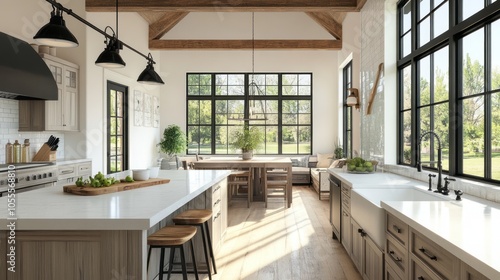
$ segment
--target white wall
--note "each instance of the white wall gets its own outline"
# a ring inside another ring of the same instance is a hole
[[[395,116],[386,115],[384,103],[385,98],[384,81],[383,71],[377,89],[372,108],[372,114],[366,116],[366,111],[370,94],[373,89],[379,64],[384,62],[384,4],[384,0],[367,1],[361,12],[362,36],[361,69],[361,85],[360,90],[362,106],[361,107],[361,154],[363,158],[377,159],[383,164],[384,158],[385,148],[394,149],[395,146],[386,146],[384,141],[385,131],[385,118],[395,118]],[[389,135],[395,135],[396,131],[391,131]]]
[[[146,59],[126,48],[121,51],[120,55],[126,63],[126,67],[117,69],[105,69],[94,65],[95,61],[104,48],[104,36],[91,29],[87,29],[87,69],[86,76],[87,90],[86,94],[87,112],[85,119],[86,124],[80,135],[86,139],[87,156],[94,159],[93,172],[101,171],[107,172],[105,164],[106,152],[106,85],[108,80],[127,86],[129,91],[129,105],[133,104],[134,89],[158,97],[163,86],[146,86],[135,82],[147,63]],[[160,128],[138,126],[134,126],[134,107],[130,105],[128,109],[129,119],[129,169],[146,168],[155,164],[157,156],[156,144],[160,141]],[[119,39],[145,54],[148,55],[148,23],[136,13],[119,13]],[[87,13],[87,20],[103,29],[109,24],[115,30],[115,13]],[[155,69],[160,70],[160,55],[156,52],[151,52],[156,62]]]
[[[49,22],[51,9],[51,5],[43,0],[25,0],[23,1],[4,1],[0,10],[0,31],[21,39],[29,43],[36,43],[33,37],[42,26]],[[7,100],[0,100],[3,113],[11,112],[11,117],[5,118],[0,130],[0,132],[3,136],[0,144],[4,146],[7,136],[12,141],[14,136],[20,140],[28,137],[31,141],[32,154],[36,152],[51,134],[54,134],[61,139],[57,156],[59,158],[85,157],[85,151],[77,155],[73,153],[66,153],[67,149],[74,144],[70,139],[68,144],[68,133],[57,132],[46,132],[24,133],[17,132],[18,128],[17,101]],[[77,38],[80,43],[80,47],[67,49],[57,48],[57,57],[61,58],[80,65],[80,70],[84,72],[85,66],[85,27],[69,16],[63,15],[67,26]],[[72,8],[74,12],[84,16],[84,1],[76,0],[63,0],[59,2]],[[80,83],[79,92],[85,92],[85,85]],[[85,79],[81,73],[79,79]],[[82,102],[80,99],[80,105],[83,106]],[[9,128],[8,131],[3,128]],[[0,162],[4,161],[3,157]]]
[[[80,44],[78,48],[57,48],[57,56],[80,66],[79,85],[80,101],[80,132],[64,133],[64,150],[60,153],[67,158],[91,158],[93,162],[93,172],[101,171],[106,172],[104,165],[106,153],[105,136],[105,120],[106,80],[109,79],[128,86],[131,99],[135,89],[154,95],[159,96],[161,87],[142,86],[135,81],[146,65],[147,60],[125,48],[121,54],[127,64],[125,68],[114,71],[103,69],[94,65],[95,60],[104,48],[104,36],[89,28],[72,17],[64,14],[66,25],[77,38]],[[49,21],[51,9],[50,4],[43,0],[26,0],[24,1],[4,1],[0,14],[0,31],[22,39],[30,43],[36,43],[32,38],[39,29]],[[157,155],[156,146],[160,139],[159,128],[139,127],[135,126],[130,121],[130,168],[142,168],[147,167],[155,163]],[[148,51],[148,25],[137,13],[120,13],[120,28],[119,38],[126,43],[147,55]],[[59,2],[103,30],[106,25],[115,26],[115,15],[111,13],[85,13],[85,0],[61,0]],[[158,52],[151,52],[157,63],[156,69],[160,69],[160,60]],[[13,107],[17,102],[5,102],[1,103]],[[129,115],[133,118],[133,109],[129,109]],[[38,135],[29,135],[29,137],[39,139]],[[11,111],[16,108],[9,108],[3,109]],[[13,128],[9,128],[9,134]]]
[[[338,130],[340,143],[342,143],[343,121],[342,111],[344,102],[340,97],[342,94],[343,68],[352,60],[352,87],[355,88],[360,89],[360,78],[361,56],[361,18],[360,13],[347,13],[343,23],[343,27],[342,50],[338,54],[338,60],[339,64],[338,71],[338,87],[339,97],[337,102],[339,130]],[[361,111],[353,108],[352,131],[353,153],[360,152],[361,146],[361,124],[360,119],[361,115]]]
[[[332,152],[338,137],[337,132],[339,128],[337,111],[338,77],[338,51],[263,51],[255,50],[255,72],[313,72],[313,153],[324,152]],[[229,50],[224,51],[210,50],[202,51],[161,51],[161,57],[162,65],[161,72],[165,77],[166,86],[161,98],[162,109],[161,120],[161,131],[169,124],[176,124],[185,130],[186,124],[186,72],[252,72],[252,50],[243,51]],[[242,13],[235,17],[236,13],[194,13],[189,15],[167,34],[169,39],[178,39],[195,38],[199,35],[206,39],[232,38],[251,39],[251,13]],[[302,14],[292,13],[277,14],[273,13],[255,13],[255,39],[275,38],[278,32],[289,39],[307,34],[308,38],[333,38],[308,17]],[[237,24],[239,28],[232,28]]]

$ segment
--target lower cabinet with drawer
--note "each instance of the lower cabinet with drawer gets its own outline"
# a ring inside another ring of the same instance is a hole
[[[92,175],[92,164],[91,160],[80,161],[82,162],[64,164],[64,163],[58,165],[58,177],[57,186],[62,186],[74,184],[79,177],[87,178],[87,177]]]
[[[456,273],[460,271],[459,266],[459,259],[449,252],[445,250],[440,246],[423,235],[412,229],[410,235],[411,242],[410,249],[412,259],[418,260],[422,263],[424,268],[427,267],[441,279],[457,279]],[[414,270],[412,274],[418,278],[419,277]],[[415,270],[419,266],[414,266]],[[418,272],[421,273],[423,269],[423,268]],[[431,277],[433,280],[435,277]]]
[[[386,279],[399,279],[426,280],[430,279],[439,280],[445,279],[476,280],[486,280],[486,277],[434,242],[396,217],[386,212],[386,242],[385,275]]]
[[[220,182],[216,184],[209,190],[207,192],[209,195],[207,202],[211,206],[206,208],[212,210],[212,216],[211,231],[212,243],[214,251],[218,251],[222,244],[225,234],[227,226],[227,179],[225,179]]]

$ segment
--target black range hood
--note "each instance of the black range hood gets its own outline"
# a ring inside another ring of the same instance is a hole
[[[48,67],[39,55],[28,43],[24,41],[1,32],[0,33],[0,97],[5,98],[21,100],[58,100],[58,92],[57,85]]]

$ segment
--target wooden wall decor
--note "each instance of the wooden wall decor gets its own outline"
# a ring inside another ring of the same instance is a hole
[[[372,106],[377,90],[379,81],[384,64],[380,62],[376,76],[375,82],[371,91],[369,98],[366,114],[369,115],[371,114],[372,110]]]

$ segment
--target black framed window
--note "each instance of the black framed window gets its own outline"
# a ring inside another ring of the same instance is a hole
[[[128,107],[128,87],[109,81],[107,81],[107,102],[108,106],[107,115],[107,166],[108,173],[120,172],[128,169]]]
[[[245,73],[187,73],[187,116],[188,154],[235,154],[240,153],[231,147],[233,131],[242,129],[245,123],[252,127],[258,127],[265,137],[263,145],[255,152],[259,154],[310,154],[312,150],[312,73],[261,73],[257,74]],[[258,88],[251,86],[252,80]]]
[[[416,1],[408,0],[398,2],[398,30],[399,38],[398,80],[399,102],[398,160],[400,164],[414,165],[417,142],[423,132],[432,130],[440,136],[443,153],[443,169],[452,175],[469,177],[487,181],[500,181],[500,93],[500,56],[495,51],[500,45],[500,39],[493,35],[500,33],[500,2],[492,0],[467,1],[463,0],[426,0]],[[437,139],[430,137],[422,142],[422,161],[437,160]],[[435,169],[437,165],[427,164],[426,168]]]
[[[349,94],[348,88],[352,88],[352,60],[343,69],[343,95],[342,93],[343,99],[343,141],[342,143],[344,155],[343,156],[347,158],[352,158],[352,110],[353,106],[348,106],[345,102]]]

